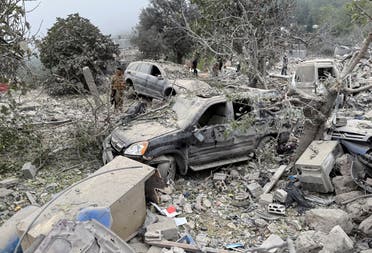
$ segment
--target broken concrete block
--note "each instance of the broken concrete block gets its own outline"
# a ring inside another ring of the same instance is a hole
[[[8,196],[14,192],[13,190],[4,188],[0,188],[0,198],[3,198]]]
[[[279,246],[283,244],[284,242],[278,235],[272,234],[266,239],[260,247],[261,248],[267,248],[275,246]],[[272,253],[277,252],[277,250],[279,249],[275,248],[268,251]]]
[[[372,215],[370,216],[366,219],[361,222],[359,226],[359,229],[365,234],[369,236],[372,236]]]
[[[216,181],[222,181],[226,180],[227,176],[225,173],[215,173],[213,176],[213,180]]]
[[[267,205],[272,203],[273,201],[273,195],[268,193],[269,194],[261,194],[259,199],[259,203],[262,205]]]
[[[336,160],[336,157],[340,154],[342,154],[342,149],[338,141],[313,141],[297,161],[295,164],[295,167],[300,173],[299,179],[302,184],[303,188],[310,191],[322,192],[323,193],[332,192],[334,188],[333,187],[330,177],[330,173],[332,170]]]
[[[169,219],[166,221],[160,222],[152,224],[150,224],[147,228],[147,232],[153,233],[154,232],[160,231],[162,238],[166,240],[172,240],[174,241],[178,239],[178,231],[177,226],[173,219]]]
[[[323,250],[319,251],[322,253],[349,253],[353,252],[354,244],[352,240],[350,238],[341,227],[337,225],[337,226],[333,227],[329,234],[324,238],[324,245]]]
[[[343,193],[336,195],[335,200],[336,203],[339,204],[340,204],[345,201],[362,195],[364,194],[360,191],[350,191],[352,192]]]
[[[295,242],[297,253],[318,253],[321,248],[322,250],[324,238],[326,235],[325,233],[318,231],[310,230],[308,231],[302,232],[297,238]]]
[[[32,166],[31,162],[28,162],[24,164],[21,170],[25,179],[32,179],[36,176],[37,170],[37,169],[33,164]]]
[[[285,203],[287,198],[288,194],[285,190],[281,189],[277,189],[274,194],[274,200],[275,200],[281,203]]]
[[[256,198],[260,196],[263,192],[263,190],[261,186],[258,183],[254,182],[256,183],[252,183],[248,185],[247,186],[247,187],[252,196]]]
[[[284,205],[272,203],[268,205],[268,212],[271,213],[276,214],[285,215],[285,211],[286,209]]]
[[[94,206],[109,208],[113,219],[111,230],[121,238],[125,240],[140,228],[144,223],[146,216],[145,187],[145,183],[154,173],[155,169],[136,161],[118,155],[114,160],[104,166],[95,172],[88,178],[81,181],[70,190],[61,195],[45,208],[44,212],[29,230],[22,241],[22,247],[25,251],[39,235],[45,235],[49,233],[53,226],[61,219],[75,220],[79,211],[87,207]],[[24,233],[33,218],[31,217],[22,221],[17,227],[19,233]]]
[[[351,176],[337,176],[332,179],[332,180],[336,194],[340,194],[349,192],[354,191],[358,189],[358,187],[355,183]]]
[[[15,185],[19,183],[19,178],[13,177],[5,179],[1,181],[0,182],[0,186],[1,188],[5,187],[3,188],[8,188]]]
[[[305,217],[305,222],[310,228],[327,233],[334,227],[339,224],[347,234],[353,229],[353,224],[349,215],[344,211],[340,209],[328,209],[320,208],[318,209],[313,209],[306,212]]]

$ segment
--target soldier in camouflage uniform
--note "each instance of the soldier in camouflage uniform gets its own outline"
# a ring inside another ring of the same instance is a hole
[[[117,68],[115,75],[113,75],[111,85],[111,103],[113,103],[115,108],[115,111],[120,110],[122,110],[123,102],[123,98],[125,86],[124,76],[123,71],[121,68]]]

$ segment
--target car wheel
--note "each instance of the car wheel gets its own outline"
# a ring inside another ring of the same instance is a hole
[[[171,156],[166,156],[168,160],[168,161],[161,163],[157,165],[157,168],[161,176],[165,182],[172,181],[175,179],[176,172],[176,168],[177,166],[175,158]]]
[[[275,138],[271,136],[264,136],[260,141],[258,145],[255,153],[258,160],[262,162],[273,163],[275,162],[275,158],[277,154],[277,142]]]

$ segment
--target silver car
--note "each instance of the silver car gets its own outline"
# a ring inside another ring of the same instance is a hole
[[[139,61],[130,63],[125,71],[125,80],[128,86],[133,88],[136,93],[153,98],[159,98],[161,99],[187,91],[195,92],[193,91],[201,92],[206,91],[211,89],[208,84],[199,80],[190,78],[178,78],[175,76],[169,76],[161,65],[160,63]],[[185,72],[183,69],[178,67],[177,72],[181,74]]]

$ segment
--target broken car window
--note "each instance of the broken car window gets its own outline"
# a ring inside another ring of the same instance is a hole
[[[198,126],[201,127],[205,127],[203,126],[222,124],[227,123],[226,106],[226,102],[222,102],[224,103],[218,103],[211,106],[206,110],[200,118],[198,122]]]
[[[161,76],[161,72],[157,66],[153,65],[152,64],[151,75],[156,77],[158,76]]]
[[[297,68],[296,73],[296,81],[301,82],[314,82],[315,80],[315,69],[314,65],[310,65],[306,66],[301,66]]]
[[[233,104],[234,116],[234,120],[240,120],[242,116],[252,111],[253,109],[254,108],[250,105],[248,100],[241,100],[237,101],[234,101]]]

